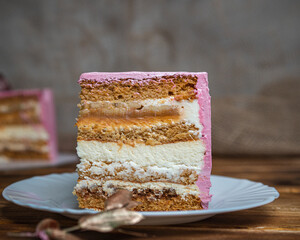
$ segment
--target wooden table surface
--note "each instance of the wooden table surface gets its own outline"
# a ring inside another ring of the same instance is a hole
[[[220,214],[202,221],[186,224],[166,226],[136,226],[126,227],[126,229],[149,234],[145,239],[300,239],[300,157],[284,158],[222,158],[218,157],[213,159],[213,174],[247,179],[261,182],[276,187],[280,194],[279,198],[270,204],[252,209],[230,213]],[[76,221],[60,215],[26,208],[15,205],[5,200],[1,195],[0,204],[0,239],[22,239],[22,238],[6,237],[7,232],[30,231],[34,231],[36,224],[41,220],[49,217],[58,220],[63,228],[75,225]],[[0,188],[2,192],[5,187],[14,182],[34,176],[54,173],[73,172],[75,169],[75,164],[71,164],[59,167],[27,170],[0,171]],[[76,231],[75,234],[83,239],[137,239],[137,237],[116,233],[111,233],[105,234],[94,232],[84,232]]]

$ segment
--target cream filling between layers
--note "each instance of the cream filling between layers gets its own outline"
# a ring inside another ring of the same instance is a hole
[[[184,199],[188,195],[194,195],[198,197],[200,193],[198,187],[195,185],[184,185],[172,183],[156,182],[136,183],[117,180],[109,180],[105,181],[101,180],[94,180],[90,179],[88,180],[83,180],[79,181],[75,187],[75,191],[79,191],[82,190],[87,189],[92,191],[96,189],[101,189],[110,196],[115,192],[117,188],[127,189],[127,190],[131,191],[134,189],[140,190],[147,189],[151,189],[155,191],[162,191],[168,189],[174,189],[177,195],[181,196]]]
[[[3,104],[0,104],[0,113],[7,113],[17,111],[21,112],[24,111],[32,109],[34,109],[35,112],[38,116],[40,113],[40,109],[39,104],[37,101],[33,100],[26,100],[22,102],[19,102],[11,104],[7,103]]]
[[[134,113],[144,113],[148,111],[152,112],[154,116],[159,115],[159,112],[171,110],[173,115],[175,111],[178,116],[180,116],[178,121],[184,120],[189,123],[195,125],[201,133],[203,127],[199,120],[199,105],[197,99],[192,101],[184,100],[180,101],[176,101],[174,97],[158,99],[151,99],[135,101],[120,102],[100,101],[82,101],[80,105],[82,114],[88,114],[90,109],[99,109],[99,113],[105,117],[117,115],[129,119],[126,113],[134,111]]]
[[[9,162],[9,158],[7,158],[7,157],[0,154],[0,164],[7,163]]]
[[[39,140],[46,141],[49,139],[49,135],[45,129],[42,125],[32,125],[28,126],[20,125],[13,125],[15,126],[10,126],[0,127],[0,137],[1,141],[20,140],[26,140],[37,141]]]
[[[0,151],[7,150],[12,151],[16,151],[16,152],[20,151],[24,151],[28,150],[33,151],[44,153],[50,152],[49,151],[49,147],[46,145],[42,145],[42,146],[34,144],[35,143],[29,142],[22,142],[14,143],[8,142],[4,143],[0,142]]]
[[[173,165],[172,168],[168,167],[161,167],[153,166],[141,167],[140,165],[133,162],[116,162],[109,164],[102,162],[91,162],[82,158],[80,164],[77,165],[77,169],[84,174],[83,178],[87,179],[91,175],[96,178],[115,179],[115,178],[122,179],[126,181],[131,181],[134,179],[135,181],[144,182],[150,181],[158,179],[162,182],[176,182],[183,183],[187,181],[191,182],[195,182],[197,178],[201,171],[201,168],[187,166],[185,165]],[[189,174],[184,174],[188,171]]]
[[[96,163],[106,162],[107,163],[134,163],[139,166],[144,167],[153,166],[159,168],[168,168],[171,173],[174,168],[184,166],[201,170],[204,165],[204,160],[205,146],[202,140],[184,142],[180,142],[151,146],[152,145],[137,144],[133,147],[127,144],[119,145],[117,143],[111,142],[87,141],[82,140],[78,142],[77,149],[77,153],[80,158]]]

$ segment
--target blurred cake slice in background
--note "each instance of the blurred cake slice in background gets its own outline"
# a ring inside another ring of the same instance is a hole
[[[206,73],[170,72],[125,72],[121,73],[86,73],[81,75],[79,82],[81,86],[81,97],[79,117],[77,121],[78,133],[77,153],[80,158],[81,162],[78,166],[79,179],[74,191],[78,198],[79,207],[103,210],[106,199],[118,189],[126,189],[132,192],[133,200],[142,203],[134,209],[140,211],[165,211],[207,209],[210,199],[211,145],[211,131],[210,98]]]
[[[55,114],[53,100],[53,96],[51,90],[45,89],[47,90],[24,90],[0,91],[0,162],[17,161],[55,161],[57,153]]]

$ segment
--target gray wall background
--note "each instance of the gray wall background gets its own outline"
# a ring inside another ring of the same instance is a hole
[[[76,135],[75,120],[77,113],[78,94],[80,90],[76,82],[82,72],[95,71],[127,71],[131,70],[148,71],[208,71],[211,93],[214,99],[240,95],[253,96],[260,92],[266,85],[275,84],[286,79],[298,81],[300,74],[300,1],[258,0],[245,1],[235,0],[222,1],[218,0],[151,0],[50,0],[0,0],[0,70],[10,82],[13,88],[52,88],[55,94],[57,113],[57,123],[61,150],[74,150]]]

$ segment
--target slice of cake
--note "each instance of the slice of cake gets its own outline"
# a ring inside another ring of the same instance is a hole
[[[78,122],[77,153],[81,161],[77,168],[79,176],[74,192],[78,197],[79,207],[103,210],[105,199],[111,195],[118,189],[126,189],[132,192],[134,200],[142,203],[134,209],[140,211],[154,211],[191,210],[207,208],[210,200],[211,144],[211,130],[210,99],[207,78],[207,73],[169,72],[137,72],[103,73],[92,72],[82,74],[79,81],[81,88]]]
[[[55,161],[57,148],[56,143],[55,117],[52,92],[49,90],[18,90],[14,91],[0,91],[0,162],[13,161],[17,161],[48,160]]]

